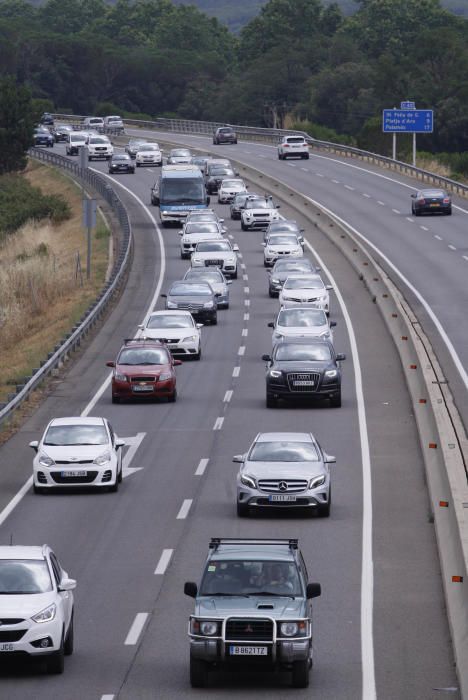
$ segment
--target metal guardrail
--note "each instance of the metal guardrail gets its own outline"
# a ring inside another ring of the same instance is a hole
[[[220,122],[212,122],[191,120],[160,118],[151,121],[128,119],[124,119],[124,125],[139,128],[155,129],[177,133],[192,133],[212,136],[216,128],[223,126],[231,126],[236,132],[240,140],[254,140],[270,143],[277,144],[283,136],[293,134],[302,135],[313,149],[348,158],[355,158],[367,163],[395,171],[407,176],[415,178],[423,183],[437,186],[464,197],[468,197],[468,186],[454,180],[391,158],[353,147],[336,143],[318,140],[303,131],[243,126]],[[54,118],[70,121],[86,118],[81,115],[53,114]],[[75,128],[84,128],[79,124],[75,124]]]
[[[97,298],[88,308],[79,321],[58,345],[48,355],[47,359],[42,362],[40,367],[32,370],[32,376],[24,378],[24,382],[16,386],[16,393],[9,395],[8,402],[0,405],[0,426],[8,419],[53,370],[57,368],[69,354],[80,346],[82,340],[103,314],[117,289],[122,281],[130,261],[132,238],[131,226],[124,206],[116,193],[103,177],[87,169],[83,169],[76,163],[64,157],[33,146],[29,152],[30,156],[38,160],[43,161],[70,172],[74,178],[96,190],[111,207],[118,220],[123,233],[123,241],[110,276]]]

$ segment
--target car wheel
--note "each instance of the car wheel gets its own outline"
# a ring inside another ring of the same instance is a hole
[[[236,146],[238,142],[236,138],[233,143],[234,143]]]
[[[110,493],[111,492],[114,493],[118,491],[119,487],[119,481],[117,473],[116,476],[115,483],[110,485],[108,489]]]
[[[232,275],[232,279],[237,279],[238,277],[238,271],[236,266],[236,269],[234,273]]]
[[[120,397],[113,395],[112,396],[112,403],[115,404],[119,404],[120,402]]]
[[[74,647],[74,614],[72,611],[72,614],[67,634],[64,645],[64,654],[69,656],[73,653]]]
[[[328,517],[330,516],[331,506],[331,488],[330,488],[328,500],[327,504],[325,504],[318,506],[318,513],[319,517]]]
[[[215,314],[215,315],[211,317],[211,324],[213,325],[217,325],[217,314]]]
[[[242,220],[241,224],[241,228],[244,232],[245,230],[246,232],[247,228]]]
[[[123,468],[121,463],[120,469],[118,473],[118,482],[121,483],[122,483],[123,477]]]
[[[168,403],[172,403],[176,402],[177,398],[177,389],[175,389],[173,393],[167,397]]]
[[[277,296],[275,292],[270,288],[269,289],[269,297],[271,298],[275,298]]]
[[[49,656],[47,660],[47,669],[48,673],[57,675],[63,673],[64,669],[64,646],[62,641],[60,649]]]
[[[266,395],[266,407],[269,408],[276,408],[277,404],[277,400],[271,393],[267,392]]]
[[[190,655],[190,683],[193,688],[203,688],[207,685],[208,666],[206,662],[200,659],[195,658]]]
[[[249,512],[249,508],[246,504],[242,504],[238,502],[237,505],[237,516],[242,518],[243,517],[247,517]]]
[[[309,659],[293,662],[292,667],[292,686],[296,688],[305,688],[309,686]]]
[[[194,360],[199,361],[201,359],[202,353],[201,347],[200,347],[198,352],[192,356]]]
[[[330,398],[330,406],[336,408],[341,407],[342,403],[341,394],[341,390],[336,393]]]
[[[45,493],[45,491],[44,487],[38,486],[35,483],[33,486],[33,490],[34,494],[40,495]]]
[[[416,216],[420,216],[421,212],[420,210],[415,209],[414,211],[414,215]]]
[[[446,211],[446,215],[452,215],[452,210],[451,208]]]
[[[137,162],[136,165],[137,168],[140,167],[140,163]]]

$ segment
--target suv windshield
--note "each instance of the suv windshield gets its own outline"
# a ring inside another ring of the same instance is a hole
[[[212,560],[208,562],[201,584],[199,596],[214,596],[218,595],[233,596],[262,596],[304,596],[297,568],[295,562],[278,561]]]
[[[185,230],[185,234],[192,234],[215,233],[219,233],[218,225],[214,222],[205,222],[193,223],[189,222],[191,223],[186,224]]]
[[[277,441],[273,442],[258,442],[254,444],[248,456],[248,461],[269,462],[300,462],[309,461],[318,462],[318,457],[316,449],[312,442]]]
[[[286,327],[312,327],[325,325],[327,321],[324,310],[309,309],[284,309],[279,313],[278,320],[278,325]]]
[[[179,284],[172,287],[170,291],[170,295],[185,296],[208,296],[212,294],[212,292],[208,284],[196,284],[188,283],[186,284]]]
[[[278,361],[290,361],[294,362],[301,361],[331,361],[331,356],[330,350],[327,345],[319,346],[311,346],[297,345],[286,343],[282,343],[276,348],[275,359]]]
[[[38,594],[52,591],[52,583],[47,565],[44,560],[13,560],[0,560],[0,595]]]
[[[230,245],[228,241],[215,241],[213,242],[206,242],[198,243],[196,250],[196,252],[202,252],[223,251],[230,251],[231,249]]]
[[[247,200],[245,204],[245,208],[248,209],[272,208],[273,208],[273,203],[269,200],[260,199],[256,199],[254,200]]]

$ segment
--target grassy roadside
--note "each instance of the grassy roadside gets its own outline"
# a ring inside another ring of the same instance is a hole
[[[9,394],[14,392],[16,384],[31,373],[32,368],[37,367],[63,336],[78,320],[103,286],[107,269],[110,234],[101,216],[92,237],[91,280],[86,280],[86,236],[82,226],[81,192],[71,180],[52,168],[30,161],[24,177],[45,194],[61,194],[68,203],[72,212],[71,218],[61,224],[53,224],[48,220],[27,223],[14,233],[7,236],[0,247],[0,401],[6,401]]]

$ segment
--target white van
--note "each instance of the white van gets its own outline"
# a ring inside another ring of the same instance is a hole
[[[104,116],[104,127],[107,129],[111,129],[120,131],[124,131],[124,126],[123,121],[121,117],[116,115]]]
[[[86,117],[83,121],[83,128],[95,129],[96,130],[103,129],[104,127],[104,122],[103,118],[99,117]]]
[[[78,155],[80,147],[85,147],[87,144],[88,133],[84,132],[77,131],[73,131],[68,134],[66,145],[66,155]]]

